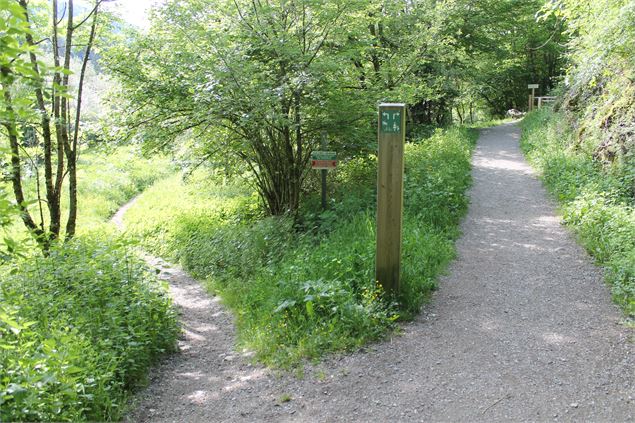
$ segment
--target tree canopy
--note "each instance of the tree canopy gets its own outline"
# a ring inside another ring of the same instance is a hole
[[[414,124],[442,125],[451,122],[455,113],[461,121],[479,114],[502,115],[508,108],[524,106],[527,82],[542,82],[546,89],[554,85],[563,65],[560,57],[562,34],[561,22],[555,17],[536,21],[535,15],[544,4],[538,0],[526,2],[481,0],[371,2],[367,0],[340,2],[309,0],[274,2],[219,0],[169,1],[155,11],[150,32],[124,35],[133,41],[120,44],[109,52],[106,66],[121,83],[121,127],[144,141],[149,149],[174,149],[186,144],[189,153],[198,159],[251,174],[268,211],[274,215],[297,210],[310,154],[326,133],[333,148],[345,155],[361,155],[373,150],[374,112],[379,101],[401,101],[410,104],[410,121]]]

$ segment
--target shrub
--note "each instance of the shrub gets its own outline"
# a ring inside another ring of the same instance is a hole
[[[608,165],[595,160],[593,154],[594,148],[582,148],[568,126],[564,115],[544,109],[527,116],[523,122],[522,147],[531,163],[540,171],[547,187],[560,202],[564,222],[574,230],[581,243],[599,264],[607,268],[607,280],[611,285],[614,299],[630,316],[635,316],[635,270],[633,266],[635,254],[635,211],[632,187],[634,181],[629,163],[615,163]]]
[[[122,241],[114,242],[94,236],[80,238],[52,249],[48,257],[32,257],[1,268],[0,299],[0,421],[39,421],[116,420],[122,415],[128,390],[142,383],[150,365],[159,355],[174,348],[178,329],[175,315],[165,288],[131,252],[131,248]]]

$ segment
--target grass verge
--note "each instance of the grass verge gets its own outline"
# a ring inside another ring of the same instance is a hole
[[[175,172],[175,167],[167,157],[143,158],[137,146],[128,146],[112,151],[102,151],[96,148],[87,150],[81,154],[78,160],[78,220],[77,225],[79,234],[90,232],[103,227],[120,206],[156,181],[163,179]],[[30,168],[26,172],[25,187],[27,201],[34,203],[30,207],[31,212],[36,220],[38,219],[36,185],[36,171]],[[25,238],[27,234],[23,224],[18,218],[8,231],[15,238]],[[62,204],[63,225],[67,221],[68,199],[64,194]],[[7,183],[4,189],[8,192],[12,192]]]
[[[268,364],[282,367],[293,366],[305,358],[314,359],[327,352],[354,348],[381,337],[391,329],[398,318],[409,318],[417,312],[454,255],[453,242],[458,235],[458,224],[467,207],[465,192],[470,183],[470,155],[478,132],[463,128],[452,128],[406,146],[402,294],[392,303],[385,302],[374,280],[376,158],[372,156],[347,161],[329,175],[332,191],[329,210],[320,212],[318,196],[309,196],[298,216],[261,218],[256,197],[246,186],[211,184],[203,171],[186,183],[177,177],[161,181],[145,192],[126,216],[129,231],[142,239],[146,247],[155,253],[179,261],[196,277],[207,280],[211,289],[219,293],[237,317],[241,346],[255,350],[259,359]]]
[[[62,245],[56,245],[45,258],[35,246],[25,242],[28,236],[4,188],[0,185],[0,232],[4,240],[0,247],[0,421],[99,421],[120,419],[125,411],[128,392],[143,383],[150,365],[159,355],[175,347],[178,324],[165,288],[131,252],[131,247],[120,239],[113,239],[107,220],[119,206],[153,182],[173,172],[173,167],[166,158],[142,159],[131,146],[108,154],[95,150],[86,153],[79,159],[79,232],[77,238]],[[25,183],[31,200],[35,194],[35,176]]]
[[[547,187],[560,203],[564,222],[573,229],[581,243],[600,265],[607,269],[607,279],[611,286],[613,298],[631,318],[635,317],[635,204],[633,196],[635,189],[635,167],[628,163],[603,164],[593,159],[592,149],[578,143],[564,116],[546,109],[527,115],[522,124],[523,131],[521,145],[531,164],[539,170]]]
[[[61,246],[54,247],[48,257],[34,256],[0,267],[0,409],[0,421],[93,421],[118,420],[123,414],[128,391],[143,382],[149,366],[160,354],[174,348],[179,327],[165,288],[132,253],[126,243],[94,235],[81,237]]]

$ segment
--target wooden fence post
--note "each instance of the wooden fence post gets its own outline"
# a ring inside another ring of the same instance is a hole
[[[405,104],[397,103],[381,103],[379,107],[378,134],[378,165],[377,188],[377,233],[376,256],[376,279],[389,295],[398,294],[400,286],[401,249],[402,235],[403,191],[404,155],[406,111]]]

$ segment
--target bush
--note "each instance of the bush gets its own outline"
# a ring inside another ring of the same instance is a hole
[[[166,351],[173,350],[178,330],[175,314],[166,293],[166,287],[150,274],[125,243],[109,241],[94,236],[82,238],[52,249],[48,257],[32,257],[1,268],[0,299],[0,421],[38,421],[117,420],[123,413],[127,392],[144,381],[149,365]]]
[[[583,246],[599,263],[607,268],[607,279],[611,285],[614,299],[630,316],[635,316],[635,248],[635,211],[632,190],[634,178],[629,177],[628,165],[617,163],[610,165],[596,161],[593,156],[594,148],[587,149],[581,148],[562,114],[543,109],[527,116],[523,123],[522,147],[531,163],[539,169],[548,188],[560,202],[564,222],[574,230]]]
[[[453,240],[458,236],[458,222],[468,206],[465,192],[470,182],[470,155],[477,133],[464,128],[452,128],[406,146],[406,163],[402,294],[395,303],[387,302],[374,279],[376,179],[376,156],[362,157],[344,162],[329,176],[332,186],[329,211],[321,211],[317,194],[307,197],[298,216],[260,218],[256,196],[240,185],[210,186],[205,173],[199,173],[188,184],[176,178],[158,183],[144,194],[126,217],[131,233],[141,236],[145,245],[155,252],[178,260],[198,278],[207,278],[211,289],[220,293],[226,303],[236,314],[241,344],[256,351],[262,362],[279,366],[295,365],[303,358],[317,358],[327,352],[354,348],[381,337],[393,327],[396,319],[410,317],[416,313],[435,284],[436,279],[454,256]]]

